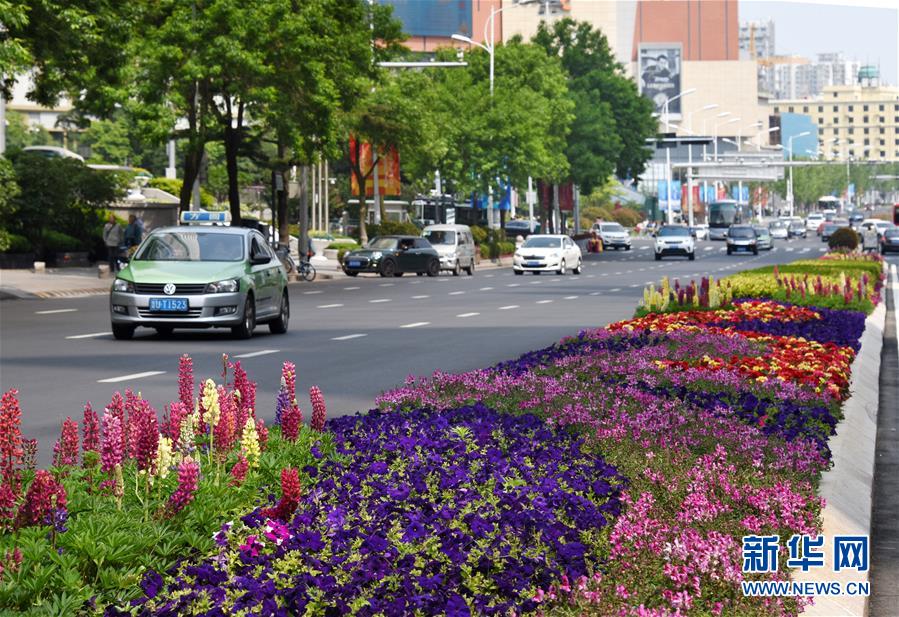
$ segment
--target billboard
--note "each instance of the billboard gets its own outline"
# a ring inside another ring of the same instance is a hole
[[[393,16],[402,22],[404,32],[412,36],[424,36],[449,37],[455,33],[471,36],[475,35],[472,31],[472,0],[381,0],[382,3],[393,7]]]
[[[681,93],[682,47],[680,43],[645,43],[639,45],[638,56],[639,88],[642,95],[653,101],[656,112],[661,115],[665,112],[664,105],[668,101]],[[679,98],[668,104],[668,121],[681,119],[681,99]]]
[[[382,148],[378,162],[379,196],[396,196],[401,194],[400,169],[399,156],[396,147]],[[358,144],[358,154],[363,174],[373,171],[372,151],[371,144],[363,142]],[[356,163],[357,146],[355,137],[350,135],[350,156],[352,165]],[[354,196],[359,196],[360,190],[355,174],[351,174],[351,191]],[[374,178],[370,177],[366,184],[366,197],[374,197]]]

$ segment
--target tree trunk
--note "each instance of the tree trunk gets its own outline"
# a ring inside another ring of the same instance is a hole
[[[280,175],[282,190],[275,193],[275,217],[279,234],[278,242],[282,245],[289,246],[290,236],[289,232],[288,211],[288,181],[284,161],[286,160],[287,150],[284,140],[279,137],[277,147],[277,156],[279,168],[273,172]]]
[[[357,174],[357,181],[360,191],[359,228],[360,240],[360,244],[364,245],[368,242],[367,225],[367,221],[368,209],[366,197],[367,191],[367,176],[360,174]]]
[[[309,198],[309,166],[305,164],[301,167],[300,190],[300,205],[299,228],[299,249],[300,259],[305,259],[311,247],[307,244],[308,228]]]
[[[240,145],[242,130],[243,102],[238,105],[238,111],[236,127],[230,115],[230,105],[228,105],[228,115],[224,129],[224,141],[227,173],[228,177],[228,197],[232,222],[232,226],[241,226],[242,222],[241,216],[240,203],[238,169],[238,153]]]
[[[179,208],[181,212],[190,210],[194,182],[197,177],[199,169],[199,160],[195,152],[189,148],[184,156],[183,181],[180,191],[179,198],[180,203]]]

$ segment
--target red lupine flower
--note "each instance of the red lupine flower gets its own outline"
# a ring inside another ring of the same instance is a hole
[[[311,404],[313,409],[312,413],[311,424],[312,429],[320,432],[324,430],[326,418],[326,407],[323,395],[317,385],[310,388],[310,396]]]
[[[25,438],[27,439],[22,439],[22,451],[23,449],[22,465],[23,469],[30,471],[34,471],[36,467],[37,447],[37,440],[35,439]]]
[[[17,396],[18,390],[10,389],[1,396],[0,403],[0,474],[5,483],[17,483],[17,472],[16,468],[23,455],[21,429],[21,413]]]
[[[263,449],[265,448],[269,437],[269,433],[268,429],[265,425],[264,420],[257,418],[256,421],[256,427],[258,436],[258,440],[260,448]]]
[[[286,468],[281,470],[281,485],[282,495],[278,503],[275,507],[266,509],[262,511],[263,516],[276,519],[285,520],[292,516],[298,507],[301,495],[301,486],[298,471],[293,468]]]
[[[179,389],[179,401],[189,410],[193,409],[193,394],[194,383],[192,359],[186,354],[179,359],[179,375],[178,379]]]
[[[198,418],[196,427],[195,427],[197,435],[206,434],[208,426],[205,420],[206,410],[203,404],[203,388],[204,384],[200,383],[198,387],[197,406],[198,412]]]
[[[295,441],[298,437],[302,418],[301,411],[296,404],[290,404],[287,409],[282,412],[281,423],[282,436],[289,441]]]
[[[61,436],[57,443],[58,449],[54,447],[54,463],[57,465],[77,465],[79,447],[78,428],[77,423],[72,420],[71,417],[67,417],[62,424]]]
[[[287,389],[289,395],[289,399],[292,403],[296,401],[296,369],[294,363],[285,361],[282,367],[282,380],[283,384]]]
[[[38,470],[25,495],[24,501],[18,512],[17,523],[19,527],[42,524],[46,516],[58,508],[66,508],[66,495],[64,487],[55,479],[51,473],[45,470]]]
[[[198,463],[188,456],[178,465],[178,486],[174,493],[170,496],[167,506],[168,513],[173,516],[179,512],[194,499],[198,485],[200,468]]]
[[[191,409],[186,406],[181,401],[171,402],[169,412],[168,421],[165,426],[165,433],[172,441],[175,448],[179,447],[179,443],[181,431],[181,426],[184,419],[191,413]]]
[[[110,404],[106,408],[106,410],[119,419],[119,424],[121,431],[122,449],[127,445],[125,431],[126,422],[125,409],[125,402],[120,392],[115,392],[112,397]]]
[[[101,468],[104,472],[111,473],[117,464],[121,464],[124,458],[124,451],[122,435],[122,422],[120,417],[107,410],[104,414],[102,421],[101,464]]]
[[[99,422],[97,414],[92,408],[90,401],[84,406],[83,428],[83,448],[84,452],[98,452],[100,443],[99,436]]]
[[[214,428],[214,442],[217,450],[224,452],[229,451],[232,447],[237,436],[237,431],[236,416],[237,412],[235,404],[234,397],[221,386],[218,386],[218,390],[220,413],[219,419]]]
[[[232,486],[240,486],[244,481],[249,468],[249,463],[242,451],[238,455],[238,460],[232,468],[230,472],[232,479],[228,484]]]
[[[10,484],[0,481],[0,530],[4,527],[6,523],[14,518],[15,510],[15,504],[18,497],[18,486],[14,486]]]
[[[256,398],[256,383],[249,380],[245,371],[241,366],[239,361],[232,365],[234,376],[234,381],[233,385],[235,396],[237,400],[237,414],[236,425],[241,428],[245,425],[247,417],[255,414]]]

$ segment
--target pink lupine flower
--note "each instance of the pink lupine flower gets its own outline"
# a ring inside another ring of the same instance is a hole
[[[122,435],[122,422],[120,417],[107,410],[104,414],[102,421],[101,464],[101,469],[105,472],[110,473],[114,470],[115,466],[122,463],[124,458],[124,451]]]
[[[301,412],[299,408],[296,404],[291,404],[282,412],[281,421],[281,428],[283,438],[289,441],[294,441],[298,438],[300,427],[302,420]]]
[[[234,397],[221,386],[218,386],[218,393],[220,412],[219,419],[213,430],[216,450],[223,452],[229,451],[232,447],[237,436],[237,409],[235,404]]]
[[[282,378],[283,386],[286,387],[288,392],[290,401],[295,403],[296,399],[296,369],[294,363],[285,360],[282,367]]]
[[[0,530],[10,521],[14,518],[15,510],[15,506],[18,496],[18,486],[14,487],[10,484],[4,482],[0,482]]]
[[[84,406],[83,424],[82,428],[83,432],[83,452],[98,452],[100,443],[99,422],[97,414],[92,408],[90,401]]]
[[[24,501],[18,512],[17,523],[19,527],[43,524],[45,518],[57,508],[64,509],[66,505],[66,493],[62,485],[55,479],[51,473],[45,470],[38,470],[24,497]]]
[[[200,468],[198,463],[188,456],[184,458],[178,467],[178,486],[174,493],[170,496],[167,506],[168,513],[173,516],[178,513],[193,500],[198,487]]]
[[[187,416],[191,413],[191,409],[186,406],[181,401],[171,402],[169,412],[168,421],[165,428],[166,435],[172,440],[174,447],[179,447],[179,442],[181,434],[181,429],[182,423]]]
[[[18,473],[16,467],[22,459],[23,454],[21,428],[21,413],[17,396],[18,390],[10,389],[3,394],[0,400],[0,474],[4,483],[18,484]]]
[[[125,444],[125,453],[126,457],[133,457],[136,455],[137,441],[137,434],[135,427],[137,418],[143,411],[139,397],[133,393],[130,389],[126,389],[125,396],[125,417],[123,425],[123,437]]]
[[[269,432],[267,428],[263,419],[257,417],[256,422],[256,427],[258,438],[259,445],[261,449],[265,449],[269,436]]]
[[[127,446],[125,431],[126,420],[125,411],[125,402],[120,392],[115,392],[112,397],[110,404],[106,408],[107,411],[119,419],[119,424],[122,432],[121,436],[123,449]]]
[[[187,410],[192,410],[194,405],[193,400],[193,393],[194,383],[192,359],[184,353],[179,360],[179,375],[178,379],[179,389],[179,401]]]
[[[79,445],[78,428],[77,423],[70,418],[72,417],[68,417],[63,421],[60,439],[58,441],[58,450],[55,449],[54,463],[57,465],[76,465],[78,460]]]
[[[151,471],[157,455],[159,440],[158,420],[156,410],[145,400],[140,400],[136,412],[135,421],[132,425],[134,449],[134,456],[137,462],[138,469],[144,471]]]
[[[326,418],[326,407],[324,398],[322,393],[318,386],[312,386],[310,389],[310,398],[313,411],[312,413],[311,424],[312,429],[320,432],[324,430]]]
[[[255,414],[256,398],[256,383],[249,380],[245,371],[241,366],[239,361],[232,364],[234,376],[233,384],[234,396],[237,401],[236,413],[237,411],[236,426],[241,427],[245,425],[247,417]]]

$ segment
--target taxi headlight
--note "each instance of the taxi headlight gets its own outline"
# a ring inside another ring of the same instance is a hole
[[[205,293],[236,293],[239,289],[239,281],[236,279],[229,279],[207,284],[205,289]]]
[[[133,293],[134,291],[133,283],[124,279],[116,278],[113,284],[113,291],[120,292]]]

